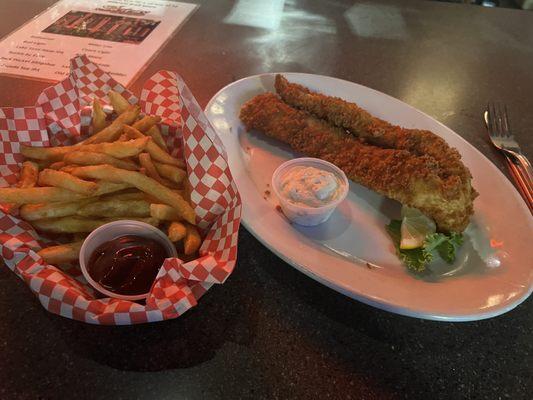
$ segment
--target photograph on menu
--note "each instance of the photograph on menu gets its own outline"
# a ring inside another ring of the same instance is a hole
[[[160,21],[142,18],[104,14],[82,11],[70,11],[45,29],[42,32],[56,34],[90,38],[116,42],[138,44],[142,42],[158,25]]]

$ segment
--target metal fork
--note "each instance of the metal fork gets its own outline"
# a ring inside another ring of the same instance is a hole
[[[510,169],[518,184],[524,198],[528,204],[529,208],[533,213],[533,170],[529,161],[522,153],[518,144],[511,133],[507,110],[506,106],[502,106],[498,104],[489,103],[487,109],[484,114],[485,123],[486,123],[490,138],[493,144],[505,154]]]

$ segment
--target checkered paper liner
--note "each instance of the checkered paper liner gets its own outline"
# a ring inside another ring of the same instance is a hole
[[[145,304],[110,298],[96,298],[94,290],[86,283],[77,266],[59,267],[46,264],[37,252],[51,240],[39,236],[28,223],[20,219],[12,210],[10,214],[0,208],[0,251],[6,265],[27,284],[47,310],[62,316],[94,324],[124,325],[159,321],[177,317],[197,304],[198,299],[214,284],[222,284],[232,272],[236,262],[238,233],[241,211],[241,200],[227,163],[223,147],[195,99],[180,76],[174,72],[162,71],[156,74],[145,83],[139,100],[84,55],[71,59],[71,73],[66,79],[43,91],[34,107],[0,108],[0,186],[9,186],[17,182],[20,165],[23,160],[20,150],[21,143],[37,146],[64,145],[77,142],[90,135],[91,107],[93,97],[99,98],[103,103],[109,104],[105,94],[111,89],[120,93],[132,103],[139,103],[143,113],[162,116],[161,131],[174,155],[184,155],[192,188],[191,200],[197,216],[197,224],[205,234],[198,259],[186,263],[177,258],[166,259],[157,276]]]

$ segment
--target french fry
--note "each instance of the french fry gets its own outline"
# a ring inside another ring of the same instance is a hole
[[[150,129],[154,126],[161,121],[161,118],[158,116],[147,115],[135,122],[132,126],[134,128],[138,130],[143,133],[147,132]]]
[[[133,189],[136,191],[132,191],[120,193],[114,193],[110,194],[100,197],[100,200],[146,200],[147,201],[145,193],[141,192],[142,191],[137,191],[137,189]]]
[[[103,153],[108,155],[119,159],[136,156],[145,149],[150,140],[149,138],[141,138],[139,139],[131,140],[123,142],[109,143],[101,143],[92,145],[80,146],[79,150],[86,151]]]
[[[17,186],[21,188],[25,188],[34,187],[37,183],[39,171],[39,166],[35,162],[29,161],[24,161],[22,165],[20,173],[20,178]]]
[[[38,160],[34,159],[33,162],[36,163],[39,169],[40,170],[45,169],[50,167],[51,162],[46,160]]]
[[[76,165],[65,165],[58,170],[60,171],[69,174],[73,171],[73,169],[77,167]]]
[[[172,189],[172,191],[179,195],[183,198],[189,203],[190,203],[190,198],[188,201],[187,198],[187,191],[186,193],[185,189]]]
[[[97,189],[95,193],[98,196],[116,192],[133,187],[132,185],[125,183],[118,183],[101,180],[97,182]]]
[[[190,224],[186,224],[186,234],[184,240],[184,251],[185,255],[190,255],[196,252],[199,248],[201,244],[201,238],[199,233],[196,227]]]
[[[108,91],[108,96],[111,104],[115,112],[119,115],[123,113],[130,107],[130,103],[120,94],[119,93],[112,90]]]
[[[182,184],[187,175],[186,171],[179,168],[173,165],[166,164],[158,162],[153,162],[154,165],[159,175],[172,181],[178,184]]]
[[[73,239],[75,242],[80,241],[82,241],[83,242],[87,236],[87,233],[79,232],[73,234]]]
[[[156,198],[160,201],[175,208],[180,213],[180,217],[194,225],[195,222],[195,213],[191,206],[177,193],[159,183],[153,179],[145,176],[139,172],[120,169],[107,165],[100,165],[98,166],[89,166],[76,168],[73,172],[73,175],[83,178],[107,180],[112,182],[127,183]]]
[[[149,153],[142,153],[138,156],[140,164],[145,170],[146,171],[146,175],[154,179],[160,183],[163,183],[162,179],[155,167],[153,162],[152,161]]]
[[[151,140],[146,144],[146,150],[154,161],[158,161],[162,163],[178,166],[181,164],[177,159],[173,157],[160,147]],[[124,125],[124,132],[132,139],[139,139],[147,136],[143,135],[140,131],[128,125]]]
[[[22,188],[27,188],[34,187],[37,183],[39,172],[39,168],[37,164],[31,161],[25,161],[22,166],[20,173],[20,178],[17,187]]]
[[[63,161],[59,161],[52,163],[48,168],[56,170],[59,170],[66,166],[66,163]]]
[[[80,207],[76,214],[85,217],[123,217],[127,216],[136,217],[150,217],[150,204],[144,200],[132,200],[110,199],[93,202]]]
[[[124,217],[114,218],[88,219],[75,216],[66,216],[68,217],[45,219],[32,221],[32,226],[41,232],[60,233],[71,233],[90,232],[104,224],[118,220],[125,219],[135,220],[147,223],[154,226],[158,225],[159,221],[153,218]]]
[[[182,197],[189,203],[191,203],[191,194],[193,189],[191,184],[188,178],[187,178],[185,179],[184,180],[184,184],[183,195]]]
[[[62,202],[57,202],[34,204],[24,204],[19,208],[20,215],[24,220],[31,221],[49,218],[55,218],[75,215],[80,207],[87,203],[87,200],[78,200],[80,201]]]
[[[130,160],[116,158],[104,153],[91,152],[85,151],[77,151],[70,153],[64,155],[63,161],[68,164],[87,165],[108,164],[120,168],[130,170],[138,170],[138,166]]]
[[[140,112],[140,108],[137,106],[129,106],[129,108],[115,119],[110,125],[103,129],[99,132],[93,135],[84,141],[76,144],[76,146],[100,143],[107,142],[112,142],[118,138],[122,133],[124,125],[133,123],[137,118]]]
[[[186,170],[187,168],[187,166],[184,160],[177,158],[176,157],[177,163],[176,162],[175,166],[181,169]]]
[[[160,122],[161,118],[158,116],[146,116],[136,122],[131,126],[135,129],[148,136],[152,137],[152,140],[160,147],[168,153],[168,149],[159,129],[156,124]]]
[[[78,260],[81,247],[83,243],[83,240],[72,243],[53,246],[48,247],[41,250],[38,253],[43,259],[46,263],[51,264],[60,264],[67,263]]]
[[[178,221],[183,219],[180,213],[174,208],[165,204],[150,204],[150,215],[154,218],[161,220],[172,221]]]
[[[169,226],[168,231],[168,235],[169,239],[173,242],[177,242],[183,239],[186,235],[186,228],[184,224],[180,222],[174,221]]]
[[[92,116],[92,121],[93,135],[101,131],[105,128],[107,124],[106,119],[106,115],[99,100],[95,98],[93,99]]]
[[[144,197],[145,200],[152,204],[156,204],[160,203],[160,200],[149,194],[145,193],[143,193]],[[170,189],[174,192],[185,199],[184,194],[185,196],[185,193],[183,189]]]
[[[182,189],[182,185],[178,184],[175,182],[165,178],[160,178],[162,179],[161,183],[165,186],[172,189],[173,190],[177,191]]]
[[[103,153],[118,158],[124,158],[138,155],[142,151],[146,148],[147,143],[149,143],[151,139],[147,137],[137,139],[124,142],[87,144],[71,146],[51,147],[32,147],[24,145],[20,145],[21,154],[26,157],[31,159],[38,160],[61,161],[65,155],[74,151],[85,151]]]
[[[86,196],[62,188],[54,187],[35,187],[31,188],[0,188],[0,203],[31,204],[38,202],[64,202],[84,199]]]
[[[58,171],[50,169],[46,169],[39,173],[38,182],[40,186],[52,186],[62,188],[88,196],[92,195],[97,189],[97,183],[86,181],[62,171]]]
[[[43,219],[32,221],[32,226],[39,231],[55,233],[66,233],[89,232],[106,223],[102,220],[92,219],[88,219],[72,216],[66,216],[68,217]]]
[[[168,152],[168,148],[164,139],[163,138],[159,128],[155,125],[146,131],[146,135],[150,136],[154,142],[155,143],[166,152]]]

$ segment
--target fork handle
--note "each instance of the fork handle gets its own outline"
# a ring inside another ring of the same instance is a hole
[[[522,154],[517,154],[516,157],[519,163],[521,168],[520,169],[528,178],[528,183],[530,188],[533,192],[533,169],[531,164],[527,158]]]
[[[505,157],[506,160],[511,173],[512,173],[513,177],[518,185],[518,189],[529,208],[530,211],[533,215],[533,191],[531,187],[531,181],[527,184],[527,178],[524,173],[517,159],[513,159],[510,157]]]
[[[508,150],[507,151],[511,155],[510,159],[516,167],[524,183],[527,188],[529,193],[533,195],[533,170],[531,164],[527,158],[523,154]]]

